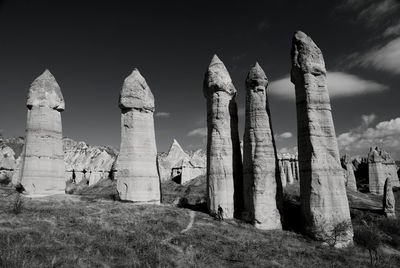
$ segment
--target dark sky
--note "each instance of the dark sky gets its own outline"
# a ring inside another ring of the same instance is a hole
[[[155,123],[158,151],[166,151],[175,137],[185,149],[204,147],[204,130],[206,119],[206,104],[202,92],[202,81],[212,55],[216,53],[225,64],[238,91],[237,100],[240,113],[240,126],[243,131],[244,83],[247,72],[257,60],[270,80],[270,101],[273,128],[277,136],[278,149],[291,152],[296,144],[296,118],[293,86],[286,79],[290,71],[290,58],[291,38],[295,30],[300,29],[312,37],[323,52],[329,74],[334,121],[342,153],[364,154],[370,145],[381,145],[400,158],[400,120],[399,115],[400,85],[400,3],[396,0],[288,1],[115,1],[40,1],[0,1],[0,128],[5,136],[23,136],[26,122],[26,95],[31,82],[47,68],[52,72],[60,85],[66,102],[66,109],[62,114],[64,136],[98,145],[110,145],[119,149],[120,135],[120,111],[118,107],[118,97],[123,81],[134,68],[138,68],[147,81],[156,99]]]

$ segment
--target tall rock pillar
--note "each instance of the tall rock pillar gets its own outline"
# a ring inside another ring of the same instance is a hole
[[[239,217],[241,212],[242,202],[242,167],[240,145],[238,133],[238,125],[237,106],[235,100],[236,90],[232,82],[229,74],[225,66],[215,54],[205,75],[203,89],[203,93],[207,100],[207,123],[208,129],[207,152],[207,174],[208,204],[210,213],[217,213],[219,205],[223,209],[224,217],[228,218]]]
[[[299,31],[294,34],[292,42],[292,50],[291,54],[292,60],[291,81],[295,84],[297,115],[298,143],[298,156],[300,176],[300,190],[301,204],[306,226],[306,231],[317,240],[328,241],[332,235],[333,229],[339,224],[345,223],[348,227],[347,231],[338,238],[336,246],[341,247],[352,243],[353,231],[351,225],[349,206],[345,186],[344,176],[341,164],[331,111],[330,100],[327,87],[325,65],[322,53],[310,37]]]
[[[357,191],[356,179],[355,177],[353,165],[351,159],[349,155],[345,154],[346,155],[342,156],[341,161],[342,166],[345,170],[345,174],[346,184],[347,189],[354,191]]]
[[[28,93],[27,104],[28,109],[27,118],[25,144],[21,159],[20,182],[29,193],[34,194],[47,194],[65,191],[65,167],[63,150],[61,112],[66,108],[61,90],[53,75],[47,70],[33,81]]]
[[[156,162],[157,151],[156,146],[153,114],[155,110],[154,99],[153,95],[145,80],[137,69],[134,69],[132,73],[125,80],[122,89],[120,93],[119,104],[121,111],[121,138],[120,153],[117,160],[117,172],[115,177],[117,181],[117,189],[122,200],[128,200],[136,202],[155,203],[160,204],[160,184]]]
[[[280,181],[276,150],[271,123],[270,113],[267,95],[267,90],[268,80],[262,68],[257,64],[249,71],[246,81],[246,98],[245,129],[243,143],[243,167],[244,209],[243,218],[254,223],[257,228],[266,230],[277,229],[281,229],[281,218],[277,206],[277,197],[282,195],[277,195],[277,185]]]

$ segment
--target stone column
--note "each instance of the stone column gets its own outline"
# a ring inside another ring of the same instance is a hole
[[[357,190],[356,180],[353,167],[350,156],[346,154],[341,158],[341,163],[343,168],[345,169],[345,173],[346,185],[347,189],[354,191],[358,191]]]
[[[242,182],[242,167],[240,145],[238,133],[238,127],[237,106],[235,100],[236,91],[226,67],[215,54],[205,75],[203,87],[203,93],[207,100],[207,125],[208,129],[207,150],[207,174],[208,204],[210,213],[217,213],[219,205],[223,209],[224,217],[228,218],[239,217],[241,212],[242,202],[242,193],[243,189]]]
[[[348,226],[347,231],[337,239],[336,247],[342,247],[352,243],[353,234],[343,172],[340,162],[340,158],[331,111],[330,100],[326,80],[326,71],[323,56],[321,51],[312,40],[312,39],[302,32],[298,31],[294,35],[292,43],[292,61],[291,80],[295,85],[297,113],[298,139],[298,156],[300,176],[300,193],[302,209],[305,221],[305,229],[315,239],[327,242],[330,238],[336,225],[344,223]]]
[[[19,180],[24,187],[26,191],[32,194],[47,194],[64,192],[66,186],[65,181],[65,165],[63,157],[62,127],[61,116],[61,112],[65,109],[65,105],[62,93],[58,84],[53,75],[46,69],[44,73],[34,80],[28,92],[27,105],[28,109],[27,118],[25,143],[21,158],[21,167]]]
[[[121,111],[121,139],[120,152],[117,162],[116,172],[117,188],[121,199],[137,202],[153,203],[160,204],[160,183],[157,170],[156,159],[157,151],[156,146],[153,114],[155,110],[154,99],[153,95],[145,80],[137,69],[134,69],[131,75],[126,78],[120,93],[119,104]]]
[[[383,209],[384,213],[387,218],[395,219],[396,218],[395,209],[395,200],[391,182],[391,178],[387,178],[384,185],[383,205]]]
[[[257,62],[256,65],[250,69],[246,81],[246,100],[245,129],[243,143],[243,166],[244,210],[243,219],[250,221],[258,228],[266,230],[277,229],[281,229],[281,218],[277,206],[277,194],[277,183],[280,183],[276,149],[271,123],[270,113],[267,95],[267,91],[268,79],[262,69]]]

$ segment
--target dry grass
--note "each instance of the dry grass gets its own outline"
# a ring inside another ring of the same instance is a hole
[[[322,246],[295,233],[286,231],[259,231],[248,225],[234,221],[220,222],[200,212],[196,212],[195,220],[192,228],[184,233],[180,233],[190,221],[189,210],[176,208],[170,206],[140,205],[102,200],[84,200],[76,196],[56,196],[43,199],[24,199],[24,210],[16,216],[10,209],[10,202],[0,202],[0,267],[152,267],[365,267],[369,267],[369,254],[355,247],[342,250]],[[390,259],[391,267],[382,262],[382,266],[397,268],[400,263],[399,259]]]

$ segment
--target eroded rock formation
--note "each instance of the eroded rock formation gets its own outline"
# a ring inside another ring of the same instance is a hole
[[[15,155],[14,151],[8,146],[0,143],[0,185],[7,185],[11,183],[12,179],[13,172],[16,166],[16,162]]]
[[[242,167],[239,136],[238,135],[238,127],[237,106],[235,100],[236,91],[229,74],[225,66],[215,54],[212,60],[205,75],[203,87],[203,93],[207,100],[207,125],[208,129],[207,152],[207,176],[208,204],[210,213],[216,213],[219,205],[223,210],[225,218],[232,218],[234,215],[239,218],[242,205]]]
[[[356,178],[355,179],[354,168],[352,162],[352,161],[349,155],[345,154],[345,155],[341,157],[341,164],[345,171],[345,177],[346,185],[347,189],[354,191],[357,191]]]
[[[395,211],[395,199],[390,178],[387,178],[385,181],[384,187],[383,204],[383,210],[386,217],[391,218],[396,218]]]
[[[165,182],[171,179],[180,184],[183,184],[199,176],[206,174],[206,155],[202,149],[197,150],[193,152],[185,152],[176,140],[174,139],[172,143],[168,152],[164,153],[159,153],[157,156],[157,164],[161,182]]]
[[[278,154],[278,161],[280,176],[281,182],[283,187],[286,187],[287,184],[292,184],[299,181],[299,175],[298,164],[297,155],[292,154],[288,153],[280,153],[282,154]]]
[[[312,40],[312,39],[302,32],[298,31],[294,35],[292,42],[292,50],[291,54],[292,60],[291,80],[295,85],[298,134],[298,155],[300,175],[301,201],[306,230],[315,239],[327,242],[330,238],[335,227],[342,223],[348,226],[346,233],[338,237],[336,246],[341,247],[352,243],[353,232],[351,226],[349,207],[346,191],[343,171],[340,163],[340,159],[331,111],[331,107],[326,80],[326,71],[323,56],[321,51]]]
[[[74,179],[76,184],[80,183],[86,177],[89,186],[90,186],[98,182],[99,180],[111,177],[112,167],[117,157],[117,153],[112,147],[96,146],[91,146],[84,142],[78,142],[68,138],[64,138],[63,141],[64,159],[66,167],[66,179]]]
[[[389,153],[376,147],[375,149],[371,148],[368,156],[368,171],[369,191],[374,194],[382,195],[384,192],[384,185],[386,178],[390,178],[392,186],[396,186],[396,187],[400,186],[399,179],[397,172],[397,168],[395,162],[391,157]]]
[[[153,95],[145,80],[138,70],[134,69],[131,75],[126,78],[120,93],[119,104],[121,111],[121,138],[120,153],[117,160],[116,171],[117,189],[122,200],[128,200],[136,202],[160,203],[160,182],[157,170],[156,160],[157,154],[154,126],[154,121],[153,114],[155,110],[154,99]]]
[[[243,186],[244,192],[243,196],[244,202],[243,218],[248,221],[252,222],[257,228],[268,230],[282,228],[281,221],[281,217],[277,207],[277,197],[281,197],[283,194],[277,194],[278,189],[281,191],[279,174],[277,167],[277,161],[276,148],[272,128],[267,93],[268,79],[262,69],[257,62],[256,65],[250,69],[246,81],[246,98],[245,129],[243,143]]]
[[[27,191],[32,194],[45,194],[55,192],[63,192],[65,187],[65,166],[63,158],[62,130],[61,113],[65,107],[64,100],[60,88],[53,75],[47,69],[44,73],[34,80],[29,90],[27,102],[28,111],[27,116],[25,145],[21,157],[21,166],[18,179]]]

